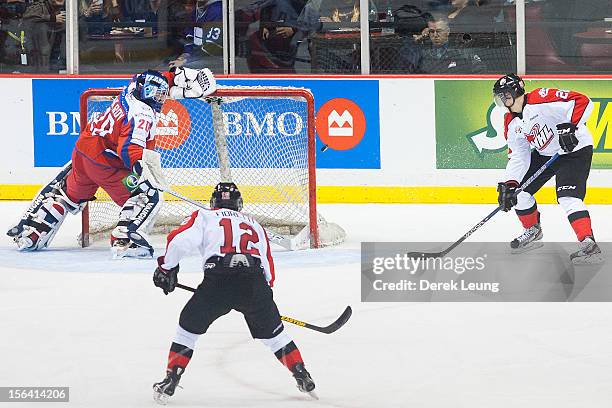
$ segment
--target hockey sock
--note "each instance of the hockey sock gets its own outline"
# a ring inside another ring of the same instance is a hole
[[[534,203],[533,206],[525,210],[515,209],[516,213],[520,221],[525,229],[532,227],[540,221],[540,214],[537,208],[537,204]]]
[[[571,225],[574,230],[578,240],[583,241],[585,237],[589,236],[593,237],[593,235],[590,216],[588,211],[578,211],[568,215],[568,219]]]
[[[291,371],[295,364],[299,363],[303,364],[303,360],[299,350],[293,341],[292,341],[274,353],[278,360]]]
[[[168,360],[167,370],[172,372],[175,367],[180,367],[184,370],[188,364],[193,354],[193,350],[183,345],[173,342],[170,349]]]
[[[280,333],[274,337],[269,339],[261,339],[262,343],[270,348],[280,362],[284,365],[291,371],[295,364],[299,363],[303,363],[303,361],[299,350],[287,333],[282,329]]]

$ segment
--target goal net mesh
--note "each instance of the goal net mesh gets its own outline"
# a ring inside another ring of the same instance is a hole
[[[315,246],[312,234],[321,235],[318,239],[319,246],[332,245],[344,240],[344,231],[334,224],[329,224],[316,213],[314,163],[309,162],[314,156],[314,124],[312,100],[304,96],[304,92],[285,88],[228,88],[218,91],[213,98],[168,100],[157,118],[156,149],[160,154],[164,176],[173,190],[200,203],[207,204],[215,185],[222,181],[233,181],[242,192],[244,203],[243,212],[250,214],[264,226],[280,234],[295,235],[307,228],[311,246]],[[116,226],[120,209],[103,190],[99,189],[95,200],[89,204],[89,238],[95,240]],[[198,208],[193,205],[165,193],[165,199],[155,223],[154,232],[167,232],[179,224],[187,216]],[[115,96],[98,95],[94,92],[86,98],[86,112],[88,121],[103,113]]]

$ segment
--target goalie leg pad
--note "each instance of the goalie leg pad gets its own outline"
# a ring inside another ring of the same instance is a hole
[[[7,231],[7,235],[14,238],[21,234],[24,230],[27,221],[31,216],[39,211],[43,204],[46,198],[57,195],[57,190],[58,188],[62,189],[68,175],[72,168],[72,162],[68,162],[56,177],[39,191],[38,193],[22,216],[19,222],[13,227]]]
[[[163,197],[157,189],[149,189],[148,191],[137,194],[129,198],[121,209],[119,221],[116,228],[112,231],[111,236],[112,254],[114,259],[126,257],[151,258],[153,255],[153,248],[149,241],[148,235],[154,224],[155,218],[161,207],[163,201]]]
[[[77,204],[70,200],[60,186],[56,186],[50,194],[40,202],[35,212],[29,214],[23,222],[21,231],[13,237],[20,251],[32,251],[45,248],[49,245],[56,234],[68,213],[78,214],[84,207],[85,203]]]

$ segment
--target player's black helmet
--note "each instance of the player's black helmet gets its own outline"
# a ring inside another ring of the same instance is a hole
[[[496,105],[502,107],[511,107],[517,97],[525,94],[524,82],[518,75],[511,73],[498,79],[493,86],[493,94]]]
[[[241,211],[243,207],[243,200],[240,192],[235,184],[230,182],[220,182],[215,188],[212,194],[210,201],[211,208],[225,208],[237,211]]]

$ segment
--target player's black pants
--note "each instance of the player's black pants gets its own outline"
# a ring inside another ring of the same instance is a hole
[[[531,195],[535,194],[551,177],[556,176],[556,187],[557,199],[563,197],[572,197],[584,200],[586,193],[586,185],[590,170],[593,152],[593,146],[588,146],[564,155],[560,155],[545,171],[524,190]],[[521,182],[523,183],[550,159],[550,157],[540,155],[534,150],[531,154],[531,160],[529,169]]]
[[[273,293],[267,282],[261,268],[250,268],[248,272],[233,273],[219,267],[205,271],[204,279],[181,312],[179,323],[182,328],[194,334],[203,334],[216,319],[228,313],[233,309],[243,314],[253,339],[269,339],[279,334],[282,329],[279,311],[273,299]]]

